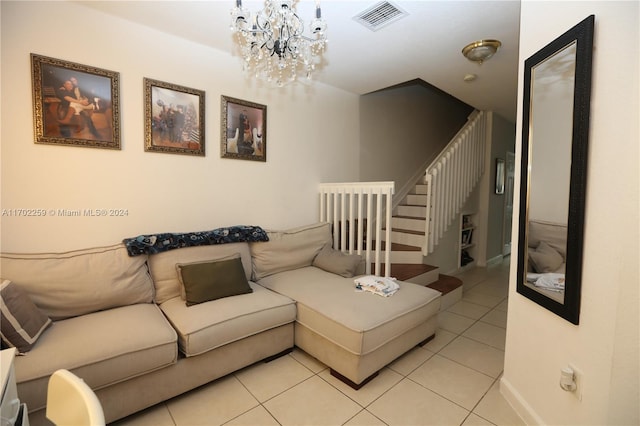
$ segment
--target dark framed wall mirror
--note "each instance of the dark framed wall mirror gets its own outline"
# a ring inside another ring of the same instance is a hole
[[[591,15],[550,43],[525,61],[524,82],[518,261],[517,292],[576,325],[579,324],[582,268],[584,216],[586,187],[594,25],[595,17]]]
[[[501,195],[504,194],[505,186],[505,160],[497,157],[495,164],[496,164],[495,177],[495,194]]]

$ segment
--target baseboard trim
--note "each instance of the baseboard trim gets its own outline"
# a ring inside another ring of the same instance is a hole
[[[500,380],[500,392],[514,410],[523,420],[528,425],[542,425],[546,424],[535,411],[512,385],[509,381],[502,377]]]
[[[504,256],[502,255],[498,255],[492,258],[487,261],[487,267],[497,264],[501,263],[503,260]]]

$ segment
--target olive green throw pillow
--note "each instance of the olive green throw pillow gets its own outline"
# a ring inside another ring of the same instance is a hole
[[[358,267],[362,261],[362,256],[355,254],[347,254],[333,248],[327,243],[314,259],[312,265],[329,272],[349,278],[354,276]]]
[[[246,277],[239,253],[238,255],[233,257],[205,262],[200,262],[188,264],[176,264],[180,279],[185,291],[186,306],[190,306],[201,303],[226,297],[249,293],[253,291],[250,287]]]

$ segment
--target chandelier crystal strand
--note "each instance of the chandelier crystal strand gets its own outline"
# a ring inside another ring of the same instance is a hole
[[[243,69],[258,78],[273,82],[280,86],[297,80],[299,71],[309,80],[324,51],[327,42],[325,33],[327,26],[321,15],[321,8],[317,1],[315,17],[310,23],[311,37],[304,35],[304,22],[297,14],[294,7],[295,0],[266,0],[264,9],[258,12],[252,17],[250,12],[242,6],[242,0],[236,0],[236,5],[231,11],[231,27],[241,48],[241,52],[244,59]]]

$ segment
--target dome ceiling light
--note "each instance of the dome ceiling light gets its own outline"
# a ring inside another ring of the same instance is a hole
[[[488,40],[481,40],[473,42],[469,44],[462,49],[462,53],[465,57],[471,61],[481,64],[493,56],[501,45],[501,41],[495,40],[490,39]]]

